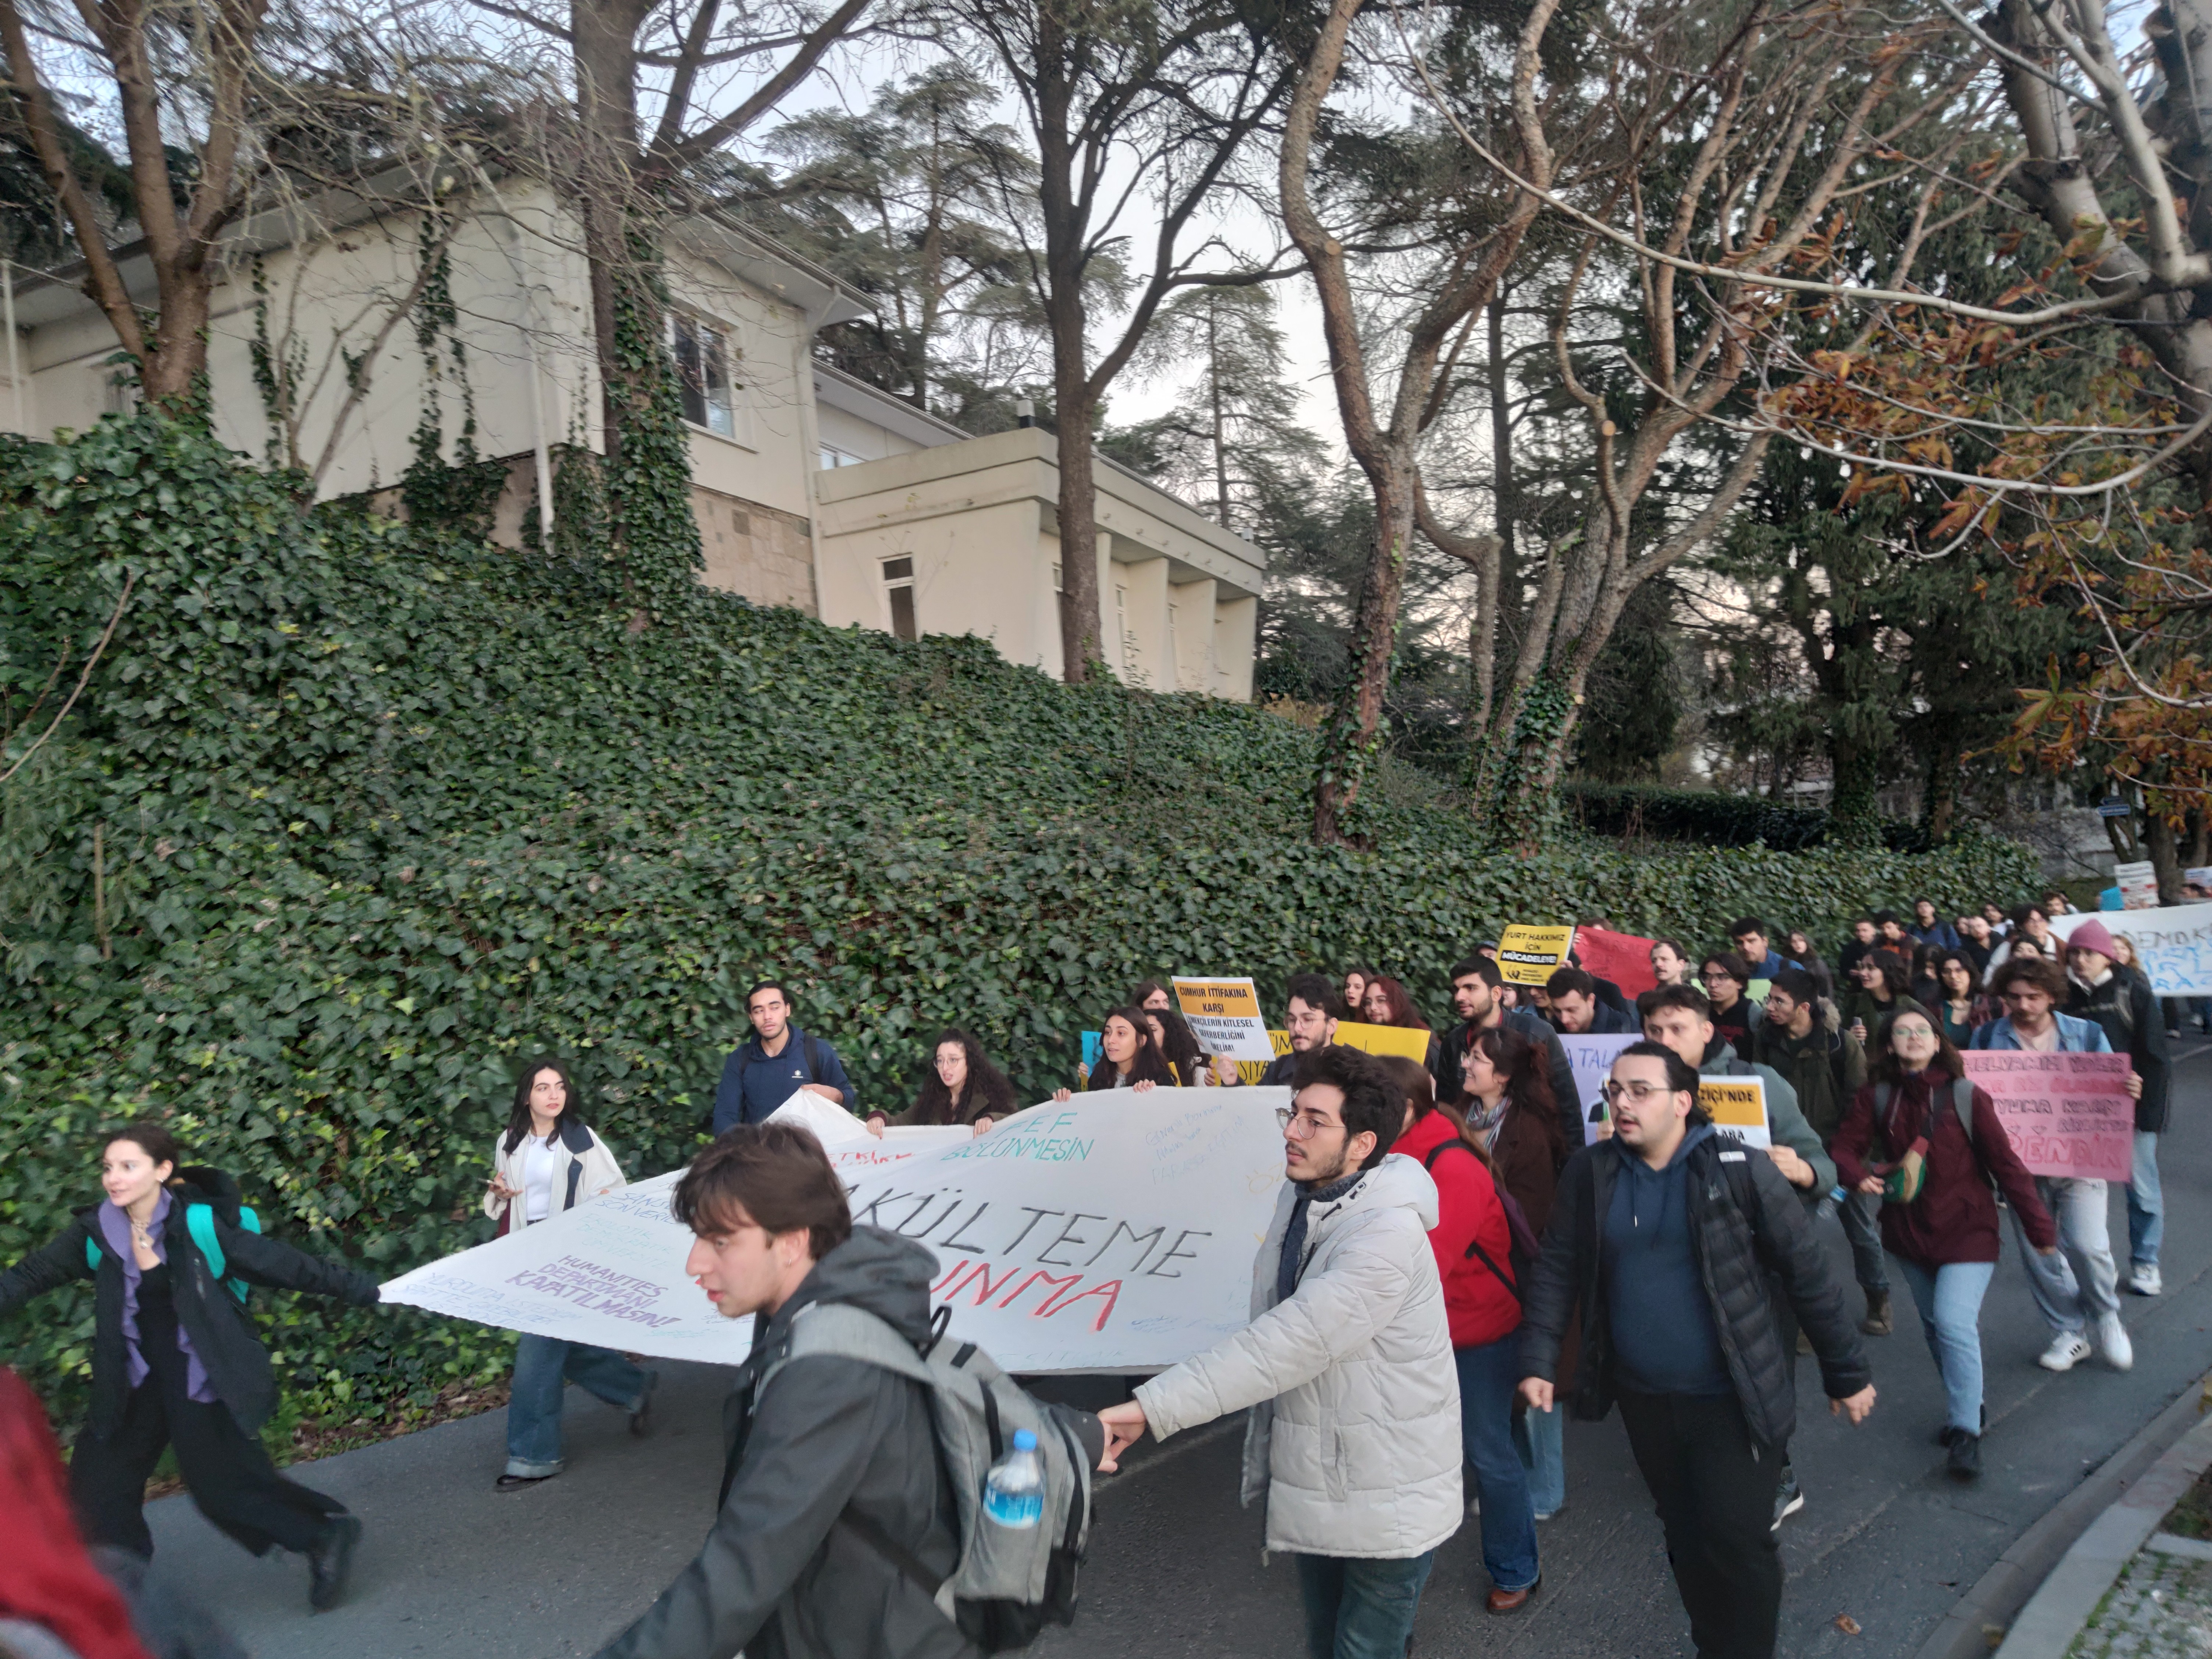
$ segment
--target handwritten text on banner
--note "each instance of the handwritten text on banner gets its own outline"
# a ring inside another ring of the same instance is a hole
[[[2134,1103],[2124,1091],[2130,1065],[2125,1055],[1978,1049],[1964,1055],[1968,1074],[1991,1097],[2016,1153],[2030,1174],[2126,1182],[2131,1176]]]

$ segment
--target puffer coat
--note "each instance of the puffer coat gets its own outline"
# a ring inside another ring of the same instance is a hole
[[[1794,1354],[1784,1348],[1769,1297],[1775,1290],[1787,1297],[1818,1358],[1824,1389],[1831,1398],[1847,1398],[1870,1384],[1872,1371],[1798,1195],[1768,1158],[1708,1137],[1685,1151],[1690,1240],[1723,1352],[1752,1438],[1759,1446],[1781,1447],[1795,1431]],[[1603,1272],[1602,1230],[1620,1161],[1632,1153],[1610,1139],[1576,1154],[1563,1174],[1541,1256],[1531,1271],[1522,1330],[1522,1374],[1555,1381],[1559,1344],[1578,1305],[1583,1348],[1572,1405],[1577,1417],[1591,1420],[1606,1415],[1614,1399],[1613,1358]]]
[[[1440,1220],[1436,1185],[1417,1161],[1389,1155],[1339,1198],[1310,1205],[1304,1258],[1292,1296],[1278,1303],[1278,1265],[1297,1191],[1287,1183],[1255,1264],[1250,1325],[1217,1346],[1139,1386],[1135,1395],[1158,1438],[1250,1407],[1241,1490],[1246,1504],[1265,1496],[1267,1549],[1350,1558],[1406,1559],[1428,1552],[1457,1531],[1464,1512],[1458,1389],[1444,1297],[1428,1233]]]

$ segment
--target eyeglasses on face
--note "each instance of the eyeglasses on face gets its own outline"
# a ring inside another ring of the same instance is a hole
[[[1616,1104],[1625,1098],[1639,1105],[1656,1096],[1662,1097],[1674,1092],[1663,1084],[1654,1084],[1638,1080],[1626,1082],[1609,1080],[1601,1085],[1601,1093],[1608,1103]]]
[[[1278,1108],[1275,1111],[1279,1122],[1291,1138],[1302,1140],[1310,1139],[1327,1130],[1343,1128],[1342,1124],[1307,1111],[1297,1111],[1288,1108]]]

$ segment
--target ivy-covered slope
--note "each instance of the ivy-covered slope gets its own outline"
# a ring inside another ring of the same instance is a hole
[[[1401,975],[1439,1012],[1449,964],[1503,922],[1604,913],[1619,926],[1707,942],[1743,910],[1832,932],[1857,907],[1931,891],[1945,904],[2025,893],[2036,871],[2021,848],[1979,839],[1941,857],[1695,850],[1639,860],[1577,839],[1530,860],[1474,854],[1449,814],[1376,809],[1363,824],[1376,850],[1316,849],[1304,840],[1313,734],[1250,707],[1055,684],[968,638],[902,641],[696,591],[639,633],[586,574],[343,512],[303,517],[279,481],[243,468],[204,439],[142,418],[0,456],[0,666],[14,725],[52,675],[42,730],[131,584],[130,604],[69,720],[0,794],[0,1261],[14,1260],[93,1197],[95,1131],[141,1112],[169,1116],[203,1158],[233,1169],[280,1233],[392,1270],[477,1240],[487,1153],[521,1056],[550,1048],[578,1060],[597,1121],[634,1175],[672,1167],[695,1145],[753,978],[789,975],[804,1024],[838,1044],[867,1104],[906,1104],[941,1024],[972,1026],[1032,1097],[1069,1078],[1076,1032],[1147,972],[1252,973],[1271,1005],[1297,968],[1370,960]],[[316,1411],[380,1414],[500,1360],[499,1335],[402,1312],[361,1312],[271,1297],[265,1314],[298,1397]],[[0,1345],[50,1390],[77,1388],[87,1364],[90,1298],[56,1296],[0,1327]]]

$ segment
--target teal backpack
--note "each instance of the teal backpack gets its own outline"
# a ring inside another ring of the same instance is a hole
[[[216,1231],[214,1206],[203,1202],[186,1205],[185,1216],[189,1234],[204,1258],[215,1279],[226,1285],[242,1307],[247,1303],[250,1288],[241,1281],[226,1279],[227,1261]],[[237,1225],[258,1235],[262,1230],[256,1212],[252,1207],[242,1205],[239,1207]],[[88,1268],[96,1273],[102,1256],[100,1244],[88,1234],[84,1244]]]

